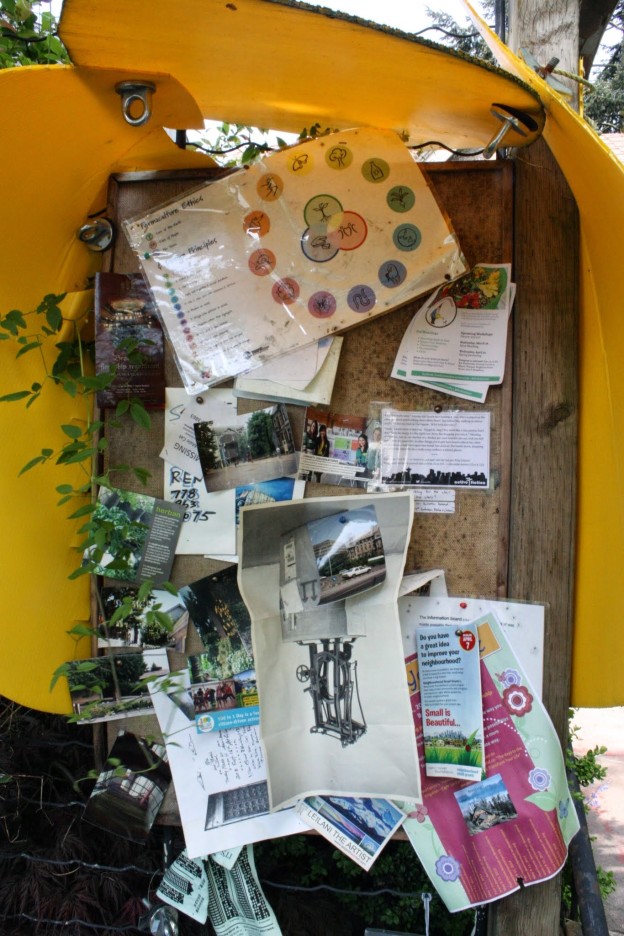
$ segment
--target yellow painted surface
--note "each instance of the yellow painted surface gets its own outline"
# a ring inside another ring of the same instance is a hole
[[[101,260],[76,239],[76,232],[86,222],[88,214],[105,209],[108,178],[111,172],[211,164],[207,157],[178,149],[161,127],[173,127],[178,119],[190,127],[204,126],[200,112],[187,91],[170,76],[153,75],[158,86],[153,98],[153,119],[143,127],[131,127],[122,119],[120,98],[114,89],[116,83],[133,76],[119,69],[77,68],[69,66],[37,66],[0,71],[0,108],[3,144],[0,148],[0,177],[4,180],[1,212],[3,240],[0,256],[0,308],[28,309],[37,305],[44,293],[82,290],[88,277],[99,268]]]
[[[624,318],[622,311],[622,226],[624,214],[624,166],[587,124],[551,88],[493,35],[475,16],[500,65],[536,87],[548,112],[543,136],[557,160],[578,203],[581,231],[581,259],[580,410],[575,622],[573,654],[572,705],[603,707],[623,704],[624,698],[621,668],[624,657],[624,629],[618,625],[617,610],[621,600],[624,547]]]
[[[68,659],[89,654],[89,641],[83,640],[79,645],[65,633],[80,620],[89,617],[89,576],[74,582],[67,577],[78,566],[76,525],[65,518],[78,506],[57,508],[56,486],[63,483],[81,485],[86,478],[79,466],[57,467],[52,461],[34,468],[19,477],[21,468],[44,448],[57,450],[69,440],[59,427],[63,424],[81,424],[86,417],[85,400],[79,405],[62,391],[51,385],[27,411],[22,402],[0,403],[0,432],[4,440],[2,464],[3,496],[3,533],[0,576],[3,604],[2,653],[0,657],[0,693],[23,704],[50,711],[68,711],[69,695],[63,679],[51,694],[50,686],[53,670]],[[34,381],[42,382],[41,361],[38,352],[32,352],[16,360],[12,341],[0,345],[2,357],[2,394],[30,388]],[[68,297],[63,306],[64,315],[80,320],[86,315],[92,301],[91,291]],[[70,339],[71,326],[63,330],[62,338]]]
[[[161,127],[196,128],[204,117],[295,131],[314,122],[339,127],[371,125],[408,132],[411,144],[436,139],[452,147],[481,147],[500,126],[489,112],[495,102],[530,112],[541,129],[544,117],[540,96],[549,112],[544,134],[578,199],[583,236],[583,340],[577,617],[574,690],[577,705],[621,704],[616,670],[624,642],[621,629],[604,627],[616,604],[619,560],[624,554],[621,498],[624,403],[624,371],[619,362],[624,333],[616,312],[619,231],[624,193],[624,172],[589,129],[522,64],[507,58],[503,65],[521,75],[523,82],[395,32],[269,0],[190,0],[181,7],[170,0],[156,0],[147,7],[137,0],[66,0],[60,29],[76,65],[24,68],[0,72],[0,111],[3,129],[0,174],[6,183],[0,215],[4,235],[0,261],[0,309],[31,309],[46,292],[77,291],[88,306],[88,278],[101,263],[74,236],[88,215],[105,207],[107,178],[111,172],[207,165],[206,157],[177,149]],[[26,412],[21,404],[0,404],[0,429],[10,444],[4,461],[5,537],[1,555],[3,597],[9,612],[0,667],[0,692],[28,705],[52,711],[67,711],[68,697],[64,687],[48,692],[51,671],[77,651],[66,630],[88,614],[86,583],[65,580],[76,559],[71,552],[72,528],[57,505],[58,469],[45,466],[17,479],[18,469],[44,446],[62,444],[59,423],[84,418],[78,403],[54,391]],[[141,76],[157,83],[153,119],[143,128],[130,127],[122,120],[115,82]],[[15,362],[7,341],[2,346],[2,394],[27,386],[41,374],[32,355]],[[606,653],[597,655],[594,643],[598,625]],[[507,145],[531,141],[508,137]]]
[[[0,309],[3,313],[15,308],[27,312],[36,307],[46,293],[79,292],[67,305],[68,313],[87,312],[92,302],[91,291],[86,289],[88,278],[101,264],[101,254],[93,254],[75,236],[88,214],[105,208],[107,183],[110,172],[211,165],[207,157],[181,151],[161,129],[180,119],[190,126],[202,125],[201,115],[187,92],[173,79],[157,74],[158,89],[154,99],[154,119],[143,128],[130,127],[122,120],[120,99],[114,90],[115,83],[129,76],[117,70],[52,66],[0,71],[0,108],[3,144],[0,151],[2,249],[0,253]],[[88,581],[69,582],[66,577],[78,563],[71,549],[76,524],[66,520],[67,508],[57,508],[56,485],[81,479],[80,472],[52,465],[38,466],[18,479],[20,468],[44,448],[56,449],[67,441],[59,425],[85,418],[84,403],[51,386],[28,411],[21,402],[0,403],[0,435],[3,440],[3,543],[0,553],[0,586],[5,610],[0,668],[0,693],[22,703],[54,712],[68,711],[69,699],[64,680],[50,693],[50,679],[57,666],[75,654],[90,655],[87,640],[79,646],[66,633],[76,620],[89,617]],[[34,352],[15,360],[16,345],[6,340],[0,344],[0,396],[24,389],[43,379],[39,356]]]
[[[490,115],[490,104],[498,101],[531,113],[539,124],[543,119],[538,96],[496,68],[477,65],[438,46],[393,31],[308,6],[262,0],[187,0],[181,5],[170,0],[152,0],[147,8],[143,0],[65,0],[59,31],[75,63],[140,70],[158,69],[175,75],[192,94],[206,118],[295,132],[316,122],[340,129],[366,125],[408,132],[415,143],[438,138],[453,147],[485,146],[500,124]]]

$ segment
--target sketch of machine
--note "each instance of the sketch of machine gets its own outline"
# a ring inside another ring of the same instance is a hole
[[[367,730],[359,696],[357,680],[357,662],[352,659],[352,648],[356,638],[345,640],[337,637],[319,641],[297,641],[304,646],[308,646],[310,665],[300,664],[296,670],[297,679],[303,683],[310,682],[303,692],[311,693],[315,723],[310,732],[328,735],[339,738],[343,747],[355,743]],[[361,720],[354,720],[353,715],[354,698],[357,704],[356,712]]]

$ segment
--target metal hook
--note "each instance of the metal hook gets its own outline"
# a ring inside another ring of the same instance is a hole
[[[510,113],[505,113],[491,108],[491,114],[502,122],[502,126],[488,144],[484,147],[482,156],[486,159],[490,159],[500,146],[504,138],[510,129],[515,130],[520,136],[528,136],[519,119]]]
[[[151,96],[156,90],[155,84],[145,80],[119,82],[115,87],[115,91],[121,96],[122,113],[126,122],[132,126],[142,126],[151,118]],[[133,116],[132,108],[139,101],[141,105],[139,116]]]
[[[91,250],[95,252],[101,252],[107,250],[112,244],[114,237],[114,229],[112,224],[105,216],[86,223],[77,231],[77,237]]]

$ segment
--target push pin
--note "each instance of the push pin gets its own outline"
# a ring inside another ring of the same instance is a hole
[[[121,97],[122,113],[126,122],[132,126],[138,127],[143,125],[151,118],[151,96],[156,90],[156,85],[150,81],[126,81],[116,84],[115,90]]]

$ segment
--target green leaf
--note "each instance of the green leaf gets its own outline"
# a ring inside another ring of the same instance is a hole
[[[116,407],[115,416],[121,416],[125,414],[128,410],[130,406],[130,401],[126,399],[119,401]]]
[[[36,340],[22,346],[15,356],[16,359],[27,353],[32,350],[37,349],[41,347],[40,343]]]
[[[159,584],[159,588],[163,589],[172,595],[177,596],[179,592],[178,591],[177,587],[170,582],[164,582]]]
[[[62,325],[62,314],[57,305],[50,305],[46,312],[46,320],[49,326],[54,332],[58,332]]]
[[[11,402],[18,401],[27,397],[31,395],[31,391],[18,391],[13,393],[0,396],[0,402]]]
[[[56,487],[57,493],[62,494],[72,494],[74,490],[72,485],[68,484],[61,484]]]
[[[143,406],[143,405],[137,402],[132,402],[130,405],[130,414],[134,422],[142,428],[149,430],[151,426],[151,420],[149,415]]]
[[[88,636],[90,637],[94,635],[94,630],[93,628],[82,623],[78,623],[66,632],[68,635],[84,637],[82,636]]]
[[[78,568],[74,570],[68,575],[68,579],[73,580],[83,575],[90,573],[95,567],[95,563],[89,563],[86,565]]]
[[[94,454],[95,450],[90,448],[86,448],[75,452],[66,457],[64,453],[58,458],[56,464],[73,464],[81,462],[91,458]]]
[[[83,431],[80,427],[69,424],[60,425],[62,430],[69,438],[76,439],[81,438]]]
[[[90,514],[96,509],[96,504],[90,503],[82,506],[72,513],[73,514],[68,515],[68,519],[76,519],[83,516]]]
[[[45,456],[39,455],[32,459],[23,466],[18,473],[18,477],[30,470],[35,466],[47,460]]]
[[[143,582],[139,588],[137,595],[137,601],[144,601],[148,597],[151,592],[154,583],[150,580]]]
[[[144,485],[146,484],[148,480],[151,476],[151,472],[146,469],[138,467],[133,468],[133,473],[138,480]]]

